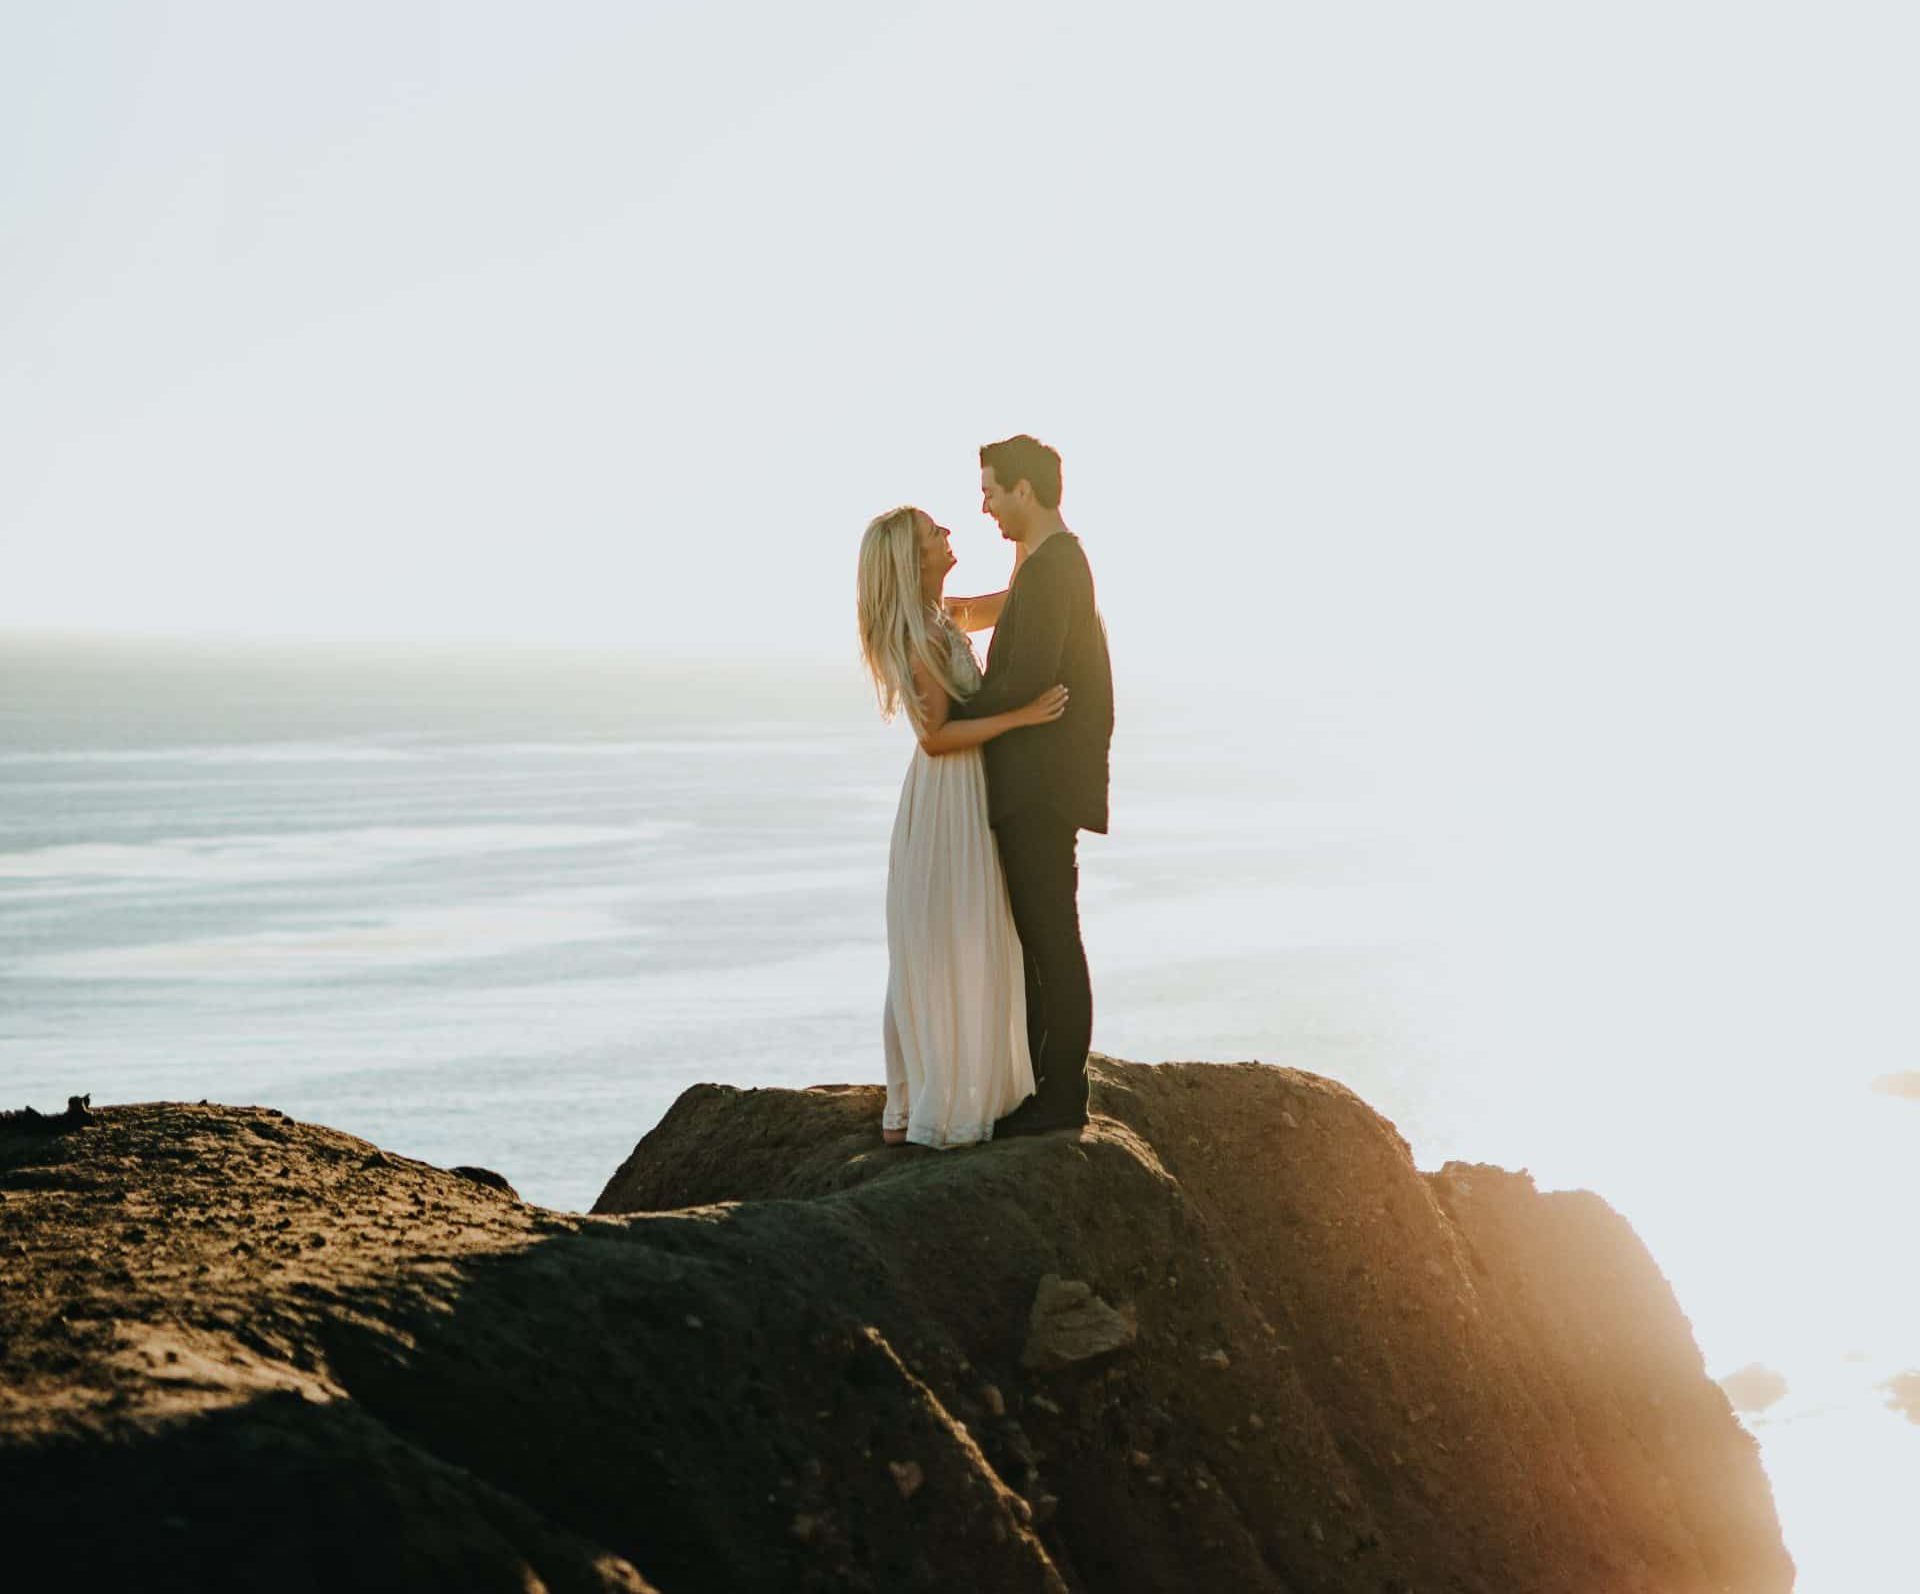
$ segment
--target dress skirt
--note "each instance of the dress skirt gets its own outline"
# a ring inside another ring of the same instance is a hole
[[[978,748],[934,757],[916,748],[903,788],[891,840],[886,909],[890,970],[883,1025],[887,1087],[884,1128],[906,1130],[908,1142],[937,1148],[990,1140],[994,1122],[1034,1091],[1027,1035],[1023,957],[988,816],[985,770]]]

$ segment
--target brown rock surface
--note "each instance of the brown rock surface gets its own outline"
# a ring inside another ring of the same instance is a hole
[[[1792,1578],[1754,1448],[1706,1373],[1670,1290],[1625,1223],[1591,1195],[1540,1196],[1523,1176],[1456,1166],[1422,1177],[1390,1125],[1327,1080],[1254,1066],[1099,1064],[1089,1129],[946,1154],[878,1145],[879,1089],[690,1090],[617,1173],[590,1218],[529,1208],[502,1191],[259,1108],[108,1106],[64,1133],[0,1134],[0,1495],[32,1533],[13,1537],[10,1569],[31,1587],[790,1590],[1506,1589],[1784,1592]],[[1032,1305],[1046,1275],[1083,1282],[1136,1330],[1126,1351],[1041,1374],[1021,1367]]]

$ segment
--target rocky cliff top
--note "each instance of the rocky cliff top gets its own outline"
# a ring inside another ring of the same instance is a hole
[[[1755,1449],[1706,1373],[1671,1291],[1627,1225],[1593,1195],[1538,1193],[1524,1175],[1458,1164],[1422,1175],[1392,1126],[1331,1081],[1260,1065],[1137,1065],[1098,1059],[1089,1129],[955,1153],[879,1145],[879,1089],[689,1090],[611,1179],[591,1216],[530,1208],[478,1170],[442,1171],[266,1109],[152,1103],[0,1127],[0,1489],[35,1531],[9,1552],[57,1568],[56,1587],[249,1588],[1257,1590],[1788,1590],[1792,1577]]]

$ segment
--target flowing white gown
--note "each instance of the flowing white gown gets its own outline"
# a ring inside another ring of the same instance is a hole
[[[978,748],[934,757],[917,746],[904,783],[891,841],[886,910],[890,969],[883,1024],[887,1087],[884,1128],[905,1129],[910,1143],[936,1147],[974,1144],[991,1138],[993,1124],[1035,1089],[1026,1030],[1023,960],[989,819],[984,764]],[[949,630],[957,685],[978,688],[979,666],[963,633]]]

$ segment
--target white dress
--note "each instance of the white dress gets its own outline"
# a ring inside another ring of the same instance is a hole
[[[890,969],[883,1024],[887,1086],[884,1128],[905,1129],[910,1143],[938,1147],[974,1144],[991,1138],[993,1123],[1034,1091],[1026,1028],[1023,958],[989,821],[984,765],[979,748],[933,757],[917,746],[904,783],[891,841],[886,907]],[[978,664],[964,635],[954,628],[950,634],[956,684],[969,691],[981,682]]]

